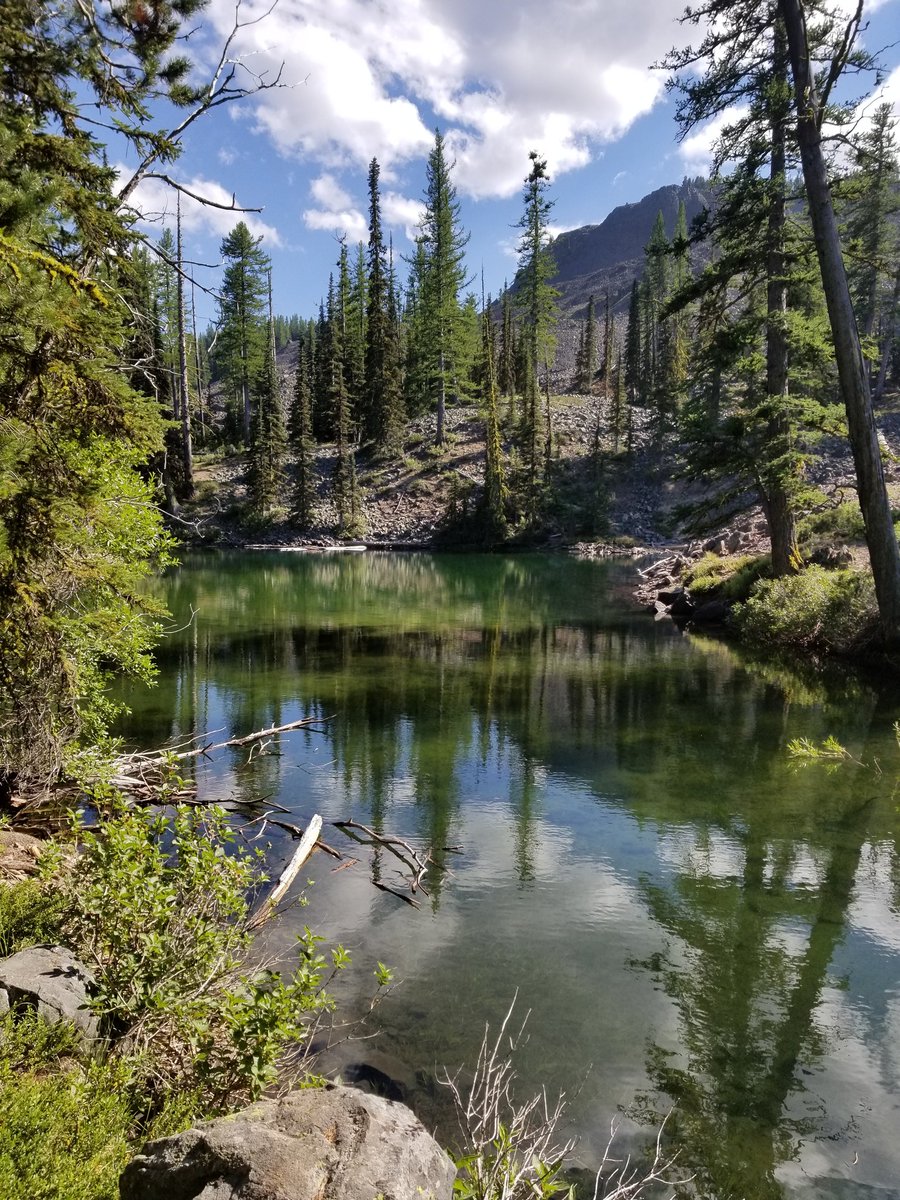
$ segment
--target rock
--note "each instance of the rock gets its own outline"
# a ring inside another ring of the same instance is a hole
[[[45,843],[39,839],[27,834],[17,832],[13,830],[0,830],[0,880],[20,881],[36,873],[38,860],[45,847]]]
[[[670,605],[669,610],[670,614],[673,618],[685,620],[693,616],[695,609],[694,605],[690,598],[689,594],[682,588],[679,594],[675,596]]]
[[[88,1007],[88,993],[94,982],[93,976],[67,948],[36,946],[21,951],[0,961],[0,1012],[22,1008],[33,1008],[50,1023],[72,1022],[84,1045],[89,1048],[97,1041],[99,1034],[97,1019]]]
[[[151,1142],[127,1165],[120,1179],[120,1200],[318,1200],[322,1197],[350,1200],[450,1200],[456,1169],[449,1157],[405,1106],[346,1087],[334,1086],[296,1091],[278,1100],[262,1101],[235,1115],[203,1123],[179,1135]]]
[[[691,620],[696,623],[723,623],[729,618],[730,608],[726,602],[719,600],[711,600],[697,606],[694,610]]]
[[[809,563],[832,569],[848,566],[852,561],[852,555],[848,547],[838,547],[834,545],[823,545],[811,553],[808,559]]]

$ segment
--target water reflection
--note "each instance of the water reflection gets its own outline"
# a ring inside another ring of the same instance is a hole
[[[698,1176],[694,1188],[709,1198],[899,1195],[900,1149],[892,1132],[900,1105],[900,953],[898,823],[892,776],[870,767],[897,758],[892,729],[900,695],[847,675],[829,679],[742,660],[729,646],[683,638],[671,626],[634,615],[617,597],[624,569],[547,557],[257,556],[192,561],[162,585],[181,629],[163,647],[159,688],[137,697],[129,733],[146,744],[216,728],[244,732],[308,716],[330,718],[325,733],[293,734],[250,762],[238,749],[198,768],[202,790],[275,800],[298,812],[345,817],[425,842],[438,866],[427,879],[431,910],[413,914],[350,871],[334,876],[319,863],[315,923],[353,944],[360,962],[391,961],[405,982],[384,1022],[379,1052],[404,1061],[413,1103],[434,1123],[446,1116],[434,1069],[474,1058],[484,1020],[501,1016],[516,986],[534,1015],[521,1071],[526,1080],[565,1087],[584,1082],[571,1108],[589,1162],[617,1106],[650,1123],[677,1101],[669,1132]],[[865,766],[793,768],[785,752],[790,738],[837,736]],[[389,883],[393,865],[376,853],[365,864],[372,878]]]

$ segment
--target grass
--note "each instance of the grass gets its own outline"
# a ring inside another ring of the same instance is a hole
[[[754,584],[770,570],[770,556],[746,555],[723,557],[710,553],[699,560],[689,569],[684,578],[684,584],[695,597],[706,599],[716,597],[725,600],[743,600],[748,597]]]

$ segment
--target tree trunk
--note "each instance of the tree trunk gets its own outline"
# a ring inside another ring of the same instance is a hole
[[[180,196],[179,193],[177,213],[177,254],[178,266],[177,289],[177,302],[179,369],[178,391],[180,395],[181,443],[183,474],[183,499],[190,500],[194,495],[192,440],[186,345],[184,289],[181,221]]]
[[[898,267],[894,285],[891,304],[882,340],[880,365],[873,395],[873,403],[878,403],[883,396],[896,328],[898,307],[900,307],[900,267]]]
[[[767,255],[766,386],[771,415],[767,429],[767,446],[776,462],[790,451],[792,435],[787,409],[789,397],[789,355],[786,325],[788,298],[784,246],[786,215],[785,177],[786,164],[785,141],[785,113],[781,96],[777,92],[778,85],[787,82],[787,52],[782,21],[776,21],[774,33],[774,70],[775,94],[772,101],[769,209],[767,225]],[[765,463],[763,473],[769,473],[767,513],[773,574],[776,578],[796,571],[796,533],[793,506],[782,467],[774,471]]]
[[[888,499],[872,407],[867,372],[861,349],[827,177],[819,127],[819,104],[811,68],[804,15],[800,0],[779,0],[779,8],[786,28],[797,109],[797,129],[809,209],[835,349],[836,364],[844,400],[857,479],[858,490],[878,604],[882,639],[895,646],[900,640],[900,558]]]

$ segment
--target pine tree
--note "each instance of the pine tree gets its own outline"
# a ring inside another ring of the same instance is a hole
[[[578,390],[588,394],[592,392],[594,379],[597,369],[597,359],[596,336],[594,305],[594,297],[592,293],[589,298],[585,322],[582,333],[582,344],[580,350],[580,354]]]
[[[316,487],[315,472],[315,447],[312,418],[312,392],[309,367],[305,347],[301,344],[299,348],[297,368],[289,428],[290,440],[295,456],[295,470],[291,501],[291,518],[302,531],[312,526]]]
[[[271,296],[271,272],[268,276],[269,344],[258,374],[254,390],[255,396],[248,463],[248,492],[252,511],[262,517],[268,516],[276,504],[280,494],[281,474],[286,440],[282,400],[276,362],[276,348]]]
[[[548,283],[555,271],[555,263],[549,249],[548,223],[552,205],[546,194],[549,183],[545,162],[533,150],[529,155],[532,165],[523,191],[524,211],[517,225],[522,231],[518,245],[519,263],[517,300],[522,318],[525,370],[521,432],[522,450],[526,474],[523,504],[526,519],[530,522],[536,519],[543,464],[551,436],[549,427],[541,428],[540,399],[540,369],[543,365],[549,395],[549,371],[555,347],[556,311],[556,290]]]
[[[643,363],[642,349],[644,340],[642,334],[640,292],[638,282],[635,278],[632,283],[626,334],[624,377],[630,404],[635,405],[643,400],[644,392],[642,367]]]
[[[159,142],[173,158],[178,148],[153,126],[148,114],[190,92],[183,81],[190,64],[172,54],[182,19],[197,10],[196,2],[158,0],[148,23],[135,20],[118,6],[24,1],[0,9],[0,160],[3,169],[0,196],[0,380],[0,793],[14,785],[33,796],[56,781],[79,735],[93,747],[101,743],[112,710],[104,686],[118,669],[147,677],[156,621],[141,598],[147,574],[166,560],[167,542],[151,488],[138,473],[162,446],[162,424],[153,385],[159,367],[126,358],[138,325],[155,342],[156,314],[136,320],[123,301],[132,294],[132,219],[121,211],[115,179],[93,134],[96,124],[116,127],[125,153]]]
[[[373,442],[377,451],[388,452],[395,449],[399,431],[396,426],[396,413],[391,412],[387,378],[390,332],[388,275],[387,258],[382,229],[379,186],[380,168],[377,160],[372,158],[368,174],[369,206],[367,337],[363,426],[365,436]]]
[[[482,400],[485,429],[485,458],[483,498],[485,541],[492,545],[505,539],[507,529],[506,511],[508,502],[508,492],[505,475],[499,422],[494,339],[494,327],[490,315],[489,300],[482,315],[482,357],[481,362]]]
[[[460,207],[445,155],[443,137],[438,129],[426,166],[425,212],[422,223],[422,238],[425,260],[422,294],[425,349],[432,401],[436,414],[436,445],[443,445],[445,438],[445,415],[448,396],[458,395],[462,376],[460,339],[463,333],[460,293],[466,283],[465,250],[469,238],[460,225]]]
[[[353,536],[360,532],[360,501],[354,449],[351,438],[351,409],[345,381],[345,338],[349,285],[346,245],[342,241],[341,250],[338,289],[330,282],[328,302],[329,400],[334,422],[336,449],[336,461],[333,488],[338,520],[338,531],[341,536]]]
[[[265,369],[268,337],[265,315],[269,258],[261,248],[261,238],[254,239],[245,223],[240,221],[221,243],[220,253],[226,261],[219,301],[220,330],[216,353],[220,379],[226,383],[239,424],[240,435],[246,446],[250,445],[254,383]]]
[[[802,0],[778,0],[778,10],[784,25],[793,82],[795,130],[800,150],[805,188],[832,333],[837,368],[844,401],[871,566],[878,604],[883,642],[892,646],[900,642],[900,559],[872,407],[870,390],[856,325],[822,147],[821,126],[824,111],[813,69],[813,54]],[[841,34],[826,80],[826,90],[837,79],[852,50],[862,18],[862,4]]]
[[[804,256],[798,241],[788,245],[787,186],[792,150],[788,137],[789,96],[784,28],[769,9],[745,13],[747,25],[719,28],[696,52],[690,49],[671,56],[673,64],[692,69],[676,81],[682,97],[678,114],[685,128],[718,114],[739,93],[747,108],[724,132],[717,148],[716,165],[732,167],[718,178],[720,193],[717,214],[708,224],[715,234],[718,254],[695,285],[683,286],[673,304],[682,307],[689,298],[700,297],[705,322],[718,328],[711,336],[698,339],[697,378],[713,391],[705,399],[697,388],[685,426],[695,440],[694,469],[705,459],[726,482],[727,503],[735,504],[734,478],[752,480],[768,522],[774,574],[790,573],[797,563],[795,523],[797,510],[809,495],[803,468],[823,415],[815,393],[828,395],[819,378],[817,389],[805,388],[801,360],[811,339],[810,306],[801,304]],[[723,376],[730,371],[736,379],[729,412],[720,413]],[[702,430],[702,418],[714,411],[720,412],[718,429]],[[698,57],[707,64],[705,73],[696,72]],[[752,69],[744,67],[747,54],[753,57]],[[789,293],[796,297],[789,315]]]

